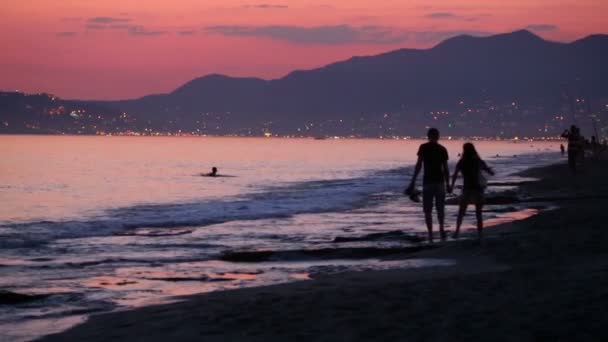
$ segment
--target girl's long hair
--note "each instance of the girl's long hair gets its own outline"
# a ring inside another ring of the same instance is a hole
[[[469,142],[468,142],[463,145],[463,152],[462,157],[463,161],[466,161],[481,160],[473,144]]]

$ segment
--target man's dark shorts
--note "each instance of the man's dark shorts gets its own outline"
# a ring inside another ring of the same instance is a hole
[[[424,212],[431,212],[433,207],[434,201],[437,208],[444,208],[446,192],[444,183],[430,183],[428,184],[423,184],[423,208]]]

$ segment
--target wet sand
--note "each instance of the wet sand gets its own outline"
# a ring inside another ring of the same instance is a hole
[[[191,296],[181,302],[93,316],[85,323],[60,334],[44,337],[43,341],[265,341],[310,340],[333,341],[360,340],[462,341],[479,340],[512,341],[564,340],[605,340],[608,336],[608,313],[604,310],[608,303],[608,196],[608,162],[588,162],[585,172],[572,179],[565,164],[526,171],[525,176],[542,178],[537,182],[527,182],[520,187],[520,198],[553,200],[561,207],[523,220],[486,229],[485,242],[480,246],[472,240],[452,241],[438,248],[422,250],[407,257],[451,259],[456,261],[455,265],[421,269],[359,272],[325,276],[309,281],[255,288],[241,289]]]

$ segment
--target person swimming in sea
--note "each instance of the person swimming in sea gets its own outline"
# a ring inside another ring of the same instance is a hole
[[[209,173],[201,174],[201,176],[211,177],[215,177],[219,176],[217,167],[213,166],[211,172]]]
[[[213,168],[212,166],[211,172],[207,173],[201,173],[200,176],[205,177],[217,177],[230,178],[237,177],[233,175],[219,174],[218,168],[214,166]]]

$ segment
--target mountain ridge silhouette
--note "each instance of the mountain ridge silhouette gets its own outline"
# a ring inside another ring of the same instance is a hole
[[[357,56],[309,70],[295,70],[280,78],[267,80],[254,77],[234,77],[218,74],[212,74],[192,79],[168,93],[150,95],[135,99],[114,101],[77,101],[82,104],[99,105],[133,117],[138,125],[156,130],[173,131],[181,130],[206,132],[210,134],[259,132],[270,129],[288,134],[298,132],[314,123],[332,125],[327,131],[347,134],[353,130],[335,124],[343,121],[376,134],[389,134],[385,127],[389,124],[404,135],[429,125],[457,126],[458,134],[494,135],[508,131],[518,133],[514,123],[519,123],[521,128],[528,126],[529,135],[545,127],[556,115],[570,117],[578,110],[579,114],[604,111],[608,101],[608,35],[597,33],[569,43],[548,41],[527,30],[518,31],[482,37],[465,35],[449,38],[428,49],[399,49],[375,55]],[[578,108],[572,103],[575,98],[587,98],[584,108]],[[465,111],[480,109],[485,117],[475,117]],[[449,117],[434,118],[433,112],[451,113]],[[390,123],[383,119],[386,113],[397,120]],[[553,122],[554,130],[564,129]]]
[[[339,114],[374,111],[395,111],[404,107],[419,108],[448,105],[460,98],[476,98],[484,94],[505,100],[521,97],[532,98],[558,92],[560,86],[581,80],[586,92],[607,94],[608,88],[598,81],[608,75],[608,65],[601,60],[608,60],[608,35],[592,35],[570,43],[546,41],[526,29],[487,37],[459,36],[447,39],[429,49],[401,49],[371,56],[356,56],[315,69],[294,71],[281,78],[268,80],[252,77],[244,78],[213,74],[193,79],[169,93],[146,96],[138,99],[109,102],[133,113],[160,113],[162,109],[182,113],[194,111],[259,113],[323,115],[332,113]]]

